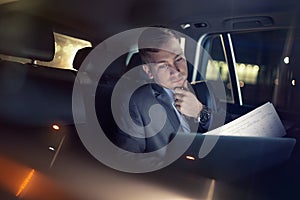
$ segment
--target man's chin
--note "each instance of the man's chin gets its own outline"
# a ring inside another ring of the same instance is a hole
[[[181,82],[179,82],[172,85],[173,88],[172,89],[178,88],[179,87],[183,87],[183,83]]]

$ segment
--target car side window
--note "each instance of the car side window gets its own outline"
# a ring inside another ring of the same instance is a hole
[[[237,78],[238,85],[241,98],[241,104],[258,106],[268,101],[272,102],[277,107],[284,108],[288,103],[285,98],[288,98],[288,90],[284,91],[280,90],[280,86],[288,86],[291,81],[287,79],[289,75],[287,67],[289,53],[286,48],[289,30],[285,29],[276,29],[278,30],[273,30],[249,32],[242,32],[215,34],[208,35],[203,45],[211,57],[208,61],[206,67],[206,80],[212,80],[216,79],[217,73],[220,73],[226,89],[227,97],[226,102],[239,103],[234,101],[234,95],[232,82],[233,78]],[[231,46],[232,59],[227,58],[228,52],[230,51],[229,46]],[[226,42],[224,38],[228,40],[230,44],[226,46]],[[230,70],[234,70],[234,73],[230,73]],[[228,62],[228,60],[233,62]],[[237,77],[229,77],[233,76]]]
[[[209,54],[209,58],[207,62],[205,73],[205,79],[211,81],[209,82],[218,81],[220,76],[224,84],[226,95],[226,99],[221,99],[221,101],[234,103],[230,77],[228,65],[225,54],[224,53],[222,42],[222,37],[221,33],[216,35],[208,36],[210,37],[206,40],[206,44],[204,44],[205,49],[208,53]]]
[[[277,30],[231,34],[234,51],[237,65],[237,68],[239,79],[242,83],[241,88],[241,92],[244,104],[254,105],[258,105],[268,101],[276,103],[278,97],[276,95],[276,89],[279,83],[280,67],[283,63],[283,58],[286,39],[287,35],[287,31],[283,29],[284,30]]]
[[[75,55],[78,50],[83,48],[86,47],[92,47],[92,46],[91,42],[77,38],[62,34],[54,32],[55,46],[55,52],[53,60],[49,62],[42,61],[36,60],[35,63],[39,65],[57,68],[66,69],[73,69],[73,67],[72,63],[74,59]],[[23,63],[29,63],[33,62],[30,59],[26,58],[17,57],[6,55],[0,54],[0,59],[6,60]]]

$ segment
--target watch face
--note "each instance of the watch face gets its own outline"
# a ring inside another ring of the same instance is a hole
[[[209,118],[210,120],[210,113],[209,109],[205,106],[206,107],[203,107],[202,111],[200,113],[200,121],[201,123],[205,123],[208,122]]]

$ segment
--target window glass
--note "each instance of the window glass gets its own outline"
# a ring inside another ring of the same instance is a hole
[[[255,105],[259,105],[268,101],[276,101],[276,97],[274,95],[276,83],[278,85],[278,71],[281,64],[281,59],[283,55],[287,34],[287,30],[281,29],[283,30],[276,30],[241,33],[235,33],[231,34],[235,57],[238,77],[240,81],[241,92],[244,104]]]
[[[90,42],[65,35],[57,33],[54,33],[55,41],[55,52],[54,59],[50,62],[44,62],[38,61],[37,64],[53,67],[56,67],[66,69],[73,69],[72,63],[77,51],[82,48],[86,47],[90,47],[92,46]]]
[[[77,51],[82,48],[86,47],[90,47],[92,46],[90,42],[65,35],[57,33],[54,33],[55,43],[55,52],[54,59],[50,62],[35,61],[39,65],[40,65],[58,68],[67,69],[73,69],[72,63]],[[30,63],[31,61],[30,59],[15,57],[14,56],[0,55],[0,59],[24,63]]]
[[[205,44],[204,45],[205,49],[207,50],[210,56],[209,60],[208,60],[206,68],[205,79],[211,81],[217,81],[220,76],[224,84],[226,95],[226,99],[221,99],[221,101],[233,102],[233,97],[232,92],[228,67],[227,61],[226,61],[223,49],[222,42],[222,36],[220,35],[216,35],[214,36],[210,36],[210,38],[205,41],[211,45]]]
[[[273,30],[250,32],[238,32],[230,34],[234,53],[236,71],[239,81],[243,104],[252,105],[257,106],[269,101],[273,103],[277,107],[283,108],[288,107],[288,92],[287,87],[290,82],[288,79],[289,71],[284,63],[286,51],[286,46],[289,30],[285,29],[276,29],[278,30]],[[221,76],[226,90],[227,98],[227,102],[233,102],[230,78],[228,64],[226,58],[222,41],[223,36],[226,37],[227,33],[222,34],[208,35],[203,45],[208,52],[211,58],[206,65],[206,80],[217,80],[219,73]],[[279,88],[286,88],[282,90]],[[230,51],[228,48],[226,51]]]

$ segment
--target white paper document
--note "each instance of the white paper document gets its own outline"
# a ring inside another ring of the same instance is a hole
[[[280,137],[285,136],[286,132],[282,123],[273,105],[268,102],[252,111],[223,126],[205,133],[207,135],[217,135],[244,136],[267,137]]]

